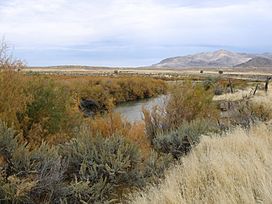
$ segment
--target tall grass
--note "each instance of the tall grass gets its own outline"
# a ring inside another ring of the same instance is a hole
[[[180,163],[168,172],[165,180],[163,180],[159,186],[152,186],[146,190],[133,195],[130,203],[138,204],[181,203],[212,203],[272,203],[272,179],[271,175],[272,167],[272,138],[271,132],[272,128],[271,123],[267,124],[260,124],[247,130],[238,127],[234,130],[227,133],[223,136],[215,135],[211,137],[203,137],[199,145],[187,156],[181,159]]]

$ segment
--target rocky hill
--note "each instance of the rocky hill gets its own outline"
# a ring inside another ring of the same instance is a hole
[[[182,56],[170,58],[165,59],[158,63],[153,65],[153,67],[160,68],[190,68],[207,67],[211,68],[215,67],[226,68],[237,67],[237,66],[241,67],[249,65],[254,65],[254,67],[260,67],[264,65],[269,66],[270,63],[269,60],[272,60],[272,54],[268,53],[260,54],[256,54],[238,53],[225,50],[221,50],[223,49],[213,52],[204,52],[192,55]]]
[[[246,67],[244,68],[249,67],[271,67],[272,69],[272,59],[263,57],[255,57],[246,62],[238,65],[234,67]]]

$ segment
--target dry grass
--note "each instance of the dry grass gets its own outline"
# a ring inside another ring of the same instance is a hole
[[[258,106],[263,108],[265,112],[269,113],[270,117],[271,116],[270,118],[272,118],[272,92],[271,88],[267,93],[263,92],[259,92],[257,96],[252,98],[251,100],[253,105]]]
[[[150,203],[154,204],[169,203],[226,203],[272,203],[272,179],[271,175],[272,169],[272,141],[271,132],[272,128],[271,124],[263,124],[254,127],[249,130],[245,130],[241,128],[237,128],[233,131],[228,133],[224,136],[203,137],[199,145],[186,157],[181,160],[179,165],[176,166],[166,174],[166,179],[157,187],[151,187],[145,192],[141,192],[133,196],[132,203],[137,204],[141,204]]]
[[[221,95],[214,96],[213,100],[216,101],[236,101],[241,100],[245,97],[249,96],[251,92],[251,90],[249,89],[245,90],[240,90],[234,93],[229,93]]]
[[[255,87],[251,86],[253,87],[247,87],[247,89],[239,90],[234,93],[229,93],[221,95],[214,96],[213,100],[216,101],[236,101],[241,100],[246,97],[250,97],[251,98],[256,102],[264,100],[266,101],[270,101],[271,98],[272,100],[272,89],[271,87],[269,88],[267,94],[263,89],[263,87],[261,88],[262,90],[258,89],[255,96],[253,96],[253,94]]]
[[[267,93],[263,90],[258,90],[256,94],[257,95],[253,95],[254,88],[249,88],[246,90],[240,90],[232,94],[231,93],[225,94],[218,96],[214,96],[213,100],[215,101],[222,102],[226,102],[235,104],[237,101],[240,106],[244,103],[244,105],[246,105],[250,112],[249,114],[256,116],[259,120],[263,121],[267,121],[272,119],[272,89],[269,89]]]

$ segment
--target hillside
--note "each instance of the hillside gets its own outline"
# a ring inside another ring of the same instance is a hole
[[[158,63],[153,65],[153,67],[160,68],[196,68],[200,67],[219,68],[217,67],[226,68],[230,68],[238,66],[241,67],[250,65],[253,63],[256,67],[260,67],[264,65],[270,64],[268,60],[264,61],[264,59],[271,59],[272,61],[272,56],[270,53],[258,54],[238,53],[225,50],[221,50],[223,49],[213,52],[204,52],[191,55],[181,56],[169,58],[165,59]],[[243,64],[248,62],[250,64]],[[253,60],[252,62],[249,60]]]
[[[272,67],[272,59],[267,58],[263,57],[255,57],[246,62],[238,65],[234,67]]]

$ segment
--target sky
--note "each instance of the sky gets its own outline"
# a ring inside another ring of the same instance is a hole
[[[30,66],[73,65],[118,66],[141,66],[154,64],[165,58],[207,51],[214,51],[220,49],[224,49],[232,51],[257,53],[272,52],[272,0],[0,0],[0,36],[9,44],[11,53],[18,58],[23,59]]]

